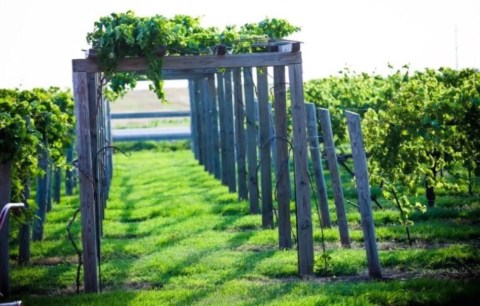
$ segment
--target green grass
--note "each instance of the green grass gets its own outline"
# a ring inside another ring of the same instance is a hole
[[[337,227],[323,231],[330,259],[326,270],[321,259],[320,230],[314,229],[316,259],[315,270],[319,276],[309,280],[300,280],[297,276],[297,250],[277,250],[277,229],[261,229],[261,216],[248,214],[248,202],[241,201],[199,166],[190,153],[179,149],[169,150],[132,151],[130,157],[115,153],[114,177],[103,224],[101,275],[103,294],[74,294],[77,257],[67,238],[66,225],[78,205],[78,196],[66,197],[47,216],[44,241],[32,243],[32,261],[29,267],[19,267],[14,263],[18,250],[12,245],[11,283],[13,298],[20,298],[28,305],[289,305],[475,305],[480,304],[479,206],[478,201],[466,202],[461,209],[448,203],[423,214],[412,214],[415,225],[410,227],[415,247],[408,248],[404,228],[398,224],[398,213],[391,207],[375,211],[376,232],[379,243],[381,264],[388,279],[376,282],[368,280],[358,213],[354,207],[348,207],[348,218],[353,245],[351,249],[340,248]],[[76,240],[80,245],[80,226],[78,218],[72,227]],[[295,222],[293,202],[291,222]],[[335,219],[332,202],[330,215]]]

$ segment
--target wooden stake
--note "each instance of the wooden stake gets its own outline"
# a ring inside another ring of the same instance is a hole
[[[288,149],[287,109],[286,102],[286,87],[285,66],[278,66],[274,68],[274,110],[275,114],[276,146],[277,151],[276,158],[276,175],[278,211],[279,249],[286,249],[291,248],[292,244],[291,232],[290,209],[290,175]]]
[[[381,270],[375,233],[375,229],[371,204],[369,180],[366,155],[363,140],[359,115],[353,112],[345,111],[346,116],[354,164],[355,174],[355,180],[357,189],[359,209],[360,209],[362,229],[363,230],[369,275],[371,278],[382,278]]]
[[[337,161],[337,156],[334,143],[329,110],[328,109],[320,108],[318,110],[318,115],[321,125],[324,142],[324,151],[325,149],[329,169],[332,182],[332,186],[334,194],[334,200],[336,208],[337,220],[340,235],[341,243],[344,247],[350,247],[350,242],[347,219],[346,214],[343,193],[342,186]]]
[[[258,178],[256,169],[257,165],[257,136],[258,132],[255,117],[254,85],[253,81],[252,68],[243,68],[245,100],[247,132],[247,151],[248,173],[248,182],[247,186],[249,195],[250,213],[255,214],[260,213],[258,191]]]
[[[296,201],[297,230],[298,248],[298,261],[299,273],[301,277],[308,277],[313,276],[313,261],[314,257],[313,244],[313,226],[311,218],[310,188],[308,174],[307,149],[305,115],[302,68],[301,64],[289,65],[289,70],[290,88],[292,104],[293,142],[293,148],[295,171]]]
[[[238,189],[239,200],[243,200],[248,198],[248,194],[246,178],[246,137],[244,124],[245,116],[242,88],[241,68],[235,68],[233,71],[234,93],[235,128],[236,149]]]
[[[82,238],[84,277],[84,287],[86,292],[99,292],[98,266],[97,247],[96,224],[96,215],[94,199],[94,189],[93,180],[90,129],[90,116],[88,98],[87,73],[73,73],[73,83],[75,102],[75,113],[77,129],[77,142],[78,160],[80,187],[80,197],[82,221]]]
[[[261,163],[260,167],[261,173],[261,184],[262,206],[262,226],[265,228],[273,228],[273,214],[272,191],[271,164],[270,145],[270,124],[268,108],[269,96],[267,68],[265,67],[257,67],[257,74],[259,109],[260,141],[260,157]]]
[[[310,155],[312,160],[316,185],[317,193],[319,201],[319,213],[321,216],[322,225],[325,229],[331,227],[330,212],[329,214],[327,191],[324,177],[318,137],[317,122],[315,105],[312,103],[306,103],[307,122],[307,126],[308,140],[310,148]]]

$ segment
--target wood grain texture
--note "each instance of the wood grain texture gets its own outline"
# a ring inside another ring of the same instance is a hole
[[[278,205],[278,217],[279,249],[287,249],[292,247],[290,212],[290,199],[291,195],[290,184],[290,174],[289,165],[287,117],[286,92],[286,83],[285,66],[274,67],[274,104],[276,139],[276,181],[277,183],[276,194]]]
[[[258,131],[255,118],[254,84],[252,72],[252,68],[248,67],[244,67],[243,69],[245,101],[246,117],[247,157],[247,165],[248,169],[247,186],[249,196],[250,214],[256,214],[260,212],[258,192],[258,178],[256,169],[257,165],[257,137]]]
[[[226,146],[227,168],[227,181],[230,192],[236,192],[236,178],[235,171],[236,167],[235,160],[235,139],[234,126],[233,103],[233,94],[232,73],[231,69],[227,69],[224,75],[225,79],[225,106],[223,115],[225,119]]]
[[[220,137],[221,173],[221,181],[223,185],[228,185],[228,168],[227,163],[228,165],[227,156],[227,140],[225,116],[225,83],[224,81],[225,77],[224,73],[217,73],[217,97],[219,105],[219,115]]]
[[[318,136],[318,129],[317,124],[316,109],[314,103],[306,103],[307,125],[307,130],[308,140],[313,167],[316,186],[316,190],[319,203],[319,213],[321,217],[322,227],[327,228],[331,227],[330,212],[329,214],[327,191],[323,172],[323,168],[320,150],[320,146]]]
[[[292,107],[293,148],[295,172],[296,200],[297,234],[298,244],[298,257],[299,273],[301,277],[307,278],[313,276],[313,261],[314,257],[313,242],[313,227],[311,215],[310,190],[308,172],[308,158],[306,132],[305,109],[304,102],[302,65],[289,65],[289,76]]]
[[[357,189],[359,209],[361,216],[361,223],[364,236],[365,246],[369,276],[377,279],[382,277],[375,232],[373,214],[370,199],[370,189],[366,155],[363,140],[359,115],[352,112],[346,111],[345,114],[347,122],[354,165],[355,180]]]
[[[93,180],[91,147],[90,126],[90,117],[88,97],[87,73],[73,73],[73,83],[75,103],[75,111],[77,134],[77,150],[80,186],[80,196],[82,231],[82,238],[84,287],[86,292],[99,292],[98,263],[96,233],[96,223]]]
[[[237,170],[238,192],[239,200],[246,200],[248,197],[246,163],[246,148],[245,115],[242,85],[242,73],[241,68],[234,68],[233,71],[234,99],[235,125],[236,153]]]
[[[215,81],[214,75],[210,75],[208,78],[208,95],[211,100],[210,102],[211,130],[212,145],[213,155],[213,170],[215,178],[221,179],[221,173],[220,150],[220,138],[219,133],[218,110],[218,102],[216,94]]]
[[[301,63],[301,52],[287,53],[269,53],[247,54],[240,54],[217,56],[219,55],[185,56],[169,56],[163,57],[164,79],[184,79],[190,75],[198,74],[197,69],[220,68],[254,67],[259,66],[281,66]],[[123,72],[146,71],[148,66],[146,62],[145,58],[129,58],[121,61],[116,70],[118,72]],[[72,64],[73,72],[101,72],[103,70],[98,63],[97,59],[73,59]],[[179,71],[183,72],[176,75],[174,71]]]
[[[265,228],[273,228],[273,211],[271,166],[270,131],[270,124],[268,107],[269,99],[268,76],[266,67],[257,67],[257,79],[259,114],[260,146],[260,159],[261,163],[260,167],[261,177],[262,214],[262,226]]]
[[[338,168],[336,151],[334,142],[330,116],[328,109],[320,108],[318,110],[318,117],[320,121],[324,143],[326,156],[331,178],[337,217],[337,220],[341,242],[344,247],[350,247],[350,240],[347,220],[344,201],[342,185]]]

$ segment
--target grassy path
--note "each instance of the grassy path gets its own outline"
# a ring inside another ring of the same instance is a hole
[[[440,208],[425,216],[418,216],[417,227],[412,232],[416,241],[416,248],[412,249],[406,247],[403,228],[395,224],[394,212],[387,210],[376,213],[377,232],[381,247],[380,257],[388,280],[373,283],[365,278],[366,272],[357,212],[349,210],[349,222],[355,247],[345,251],[338,247],[338,234],[335,229],[326,230],[325,234],[331,259],[326,270],[319,262],[316,272],[330,276],[303,281],[296,277],[296,250],[277,251],[277,230],[262,230],[260,216],[249,215],[247,202],[238,203],[236,194],[231,194],[204,171],[187,151],[171,152],[140,151],[132,153],[131,157],[116,154],[113,185],[104,223],[104,236],[102,243],[101,279],[104,293],[100,295],[75,294],[76,257],[73,248],[67,239],[65,227],[79,203],[75,197],[67,197],[48,214],[44,241],[32,245],[32,266],[12,268],[12,287],[14,294],[28,305],[310,305],[318,304],[349,305],[471,304],[480,304],[480,284],[479,277],[480,255],[478,251],[480,206],[478,202],[471,203],[460,212],[452,208]],[[315,230],[317,257],[320,253],[319,231]],[[74,224],[74,231],[79,241],[79,220]],[[462,269],[462,265],[469,267],[469,271]]]

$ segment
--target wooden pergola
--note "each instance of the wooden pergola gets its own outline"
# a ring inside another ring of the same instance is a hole
[[[235,154],[231,144],[237,139],[236,146],[247,146],[246,156],[237,153],[239,198],[244,198],[245,190],[250,190],[250,212],[258,212],[258,198],[253,183],[254,178],[242,179],[246,172],[252,175],[251,162],[245,170],[245,159],[250,159],[251,152],[256,152],[255,141],[256,134],[252,126],[249,109],[253,108],[254,90],[252,68],[256,68],[257,90],[260,118],[260,160],[270,160],[268,143],[272,141],[263,132],[262,117],[267,111],[269,95],[267,68],[274,67],[274,104],[276,133],[277,165],[288,164],[288,141],[287,126],[286,85],[288,81],[290,93],[293,133],[293,155],[295,174],[295,191],[298,249],[298,270],[301,277],[313,276],[313,239],[307,157],[307,143],[302,71],[302,58],[299,42],[281,44],[262,53],[186,56],[163,56],[163,79],[188,79],[192,101],[192,134],[193,150],[196,157],[204,167],[229,187],[230,191],[235,191],[235,177],[229,178],[235,171]],[[100,97],[99,81],[102,69],[95,57],[73,60],[73,82],[77,128],[77,143],[81,209],[84,276],[84,287],[86,292],[100,292],[98,267],[102,216],[108,194],[108,171],[102,171],[99,165],[111,162],[111,156],[104,149],[110,142],[108,131],[108,104]],[[290,230],[290,185],[288,180],[282,178],[282,168],[277,166],[277,195],[279,206],[279,247],[291,246]],[[148,69],[145,58],[128,58],[119,63],[116,72],[143,72]],[[267,227],[271,217],[267,211],[262,216],[262,224]],[[232,100],[241,100],[244,91],[245,107],[238,102],[233,110]],[[225,107],[232,117],[221,117]],[[271,192],[271,186],[262,186],[262,192]],[[270,168],[264,168],[262,175],[270,175]],[[198,115],[200,108],[204,109],[208,115]],[[231,125],[217,128],[223,122]],[[268,203],[261,203],[264,210]],[[284,167],[283,171],[288,171],[288,167]],[[247,115],[242,114],[245,108]]]

